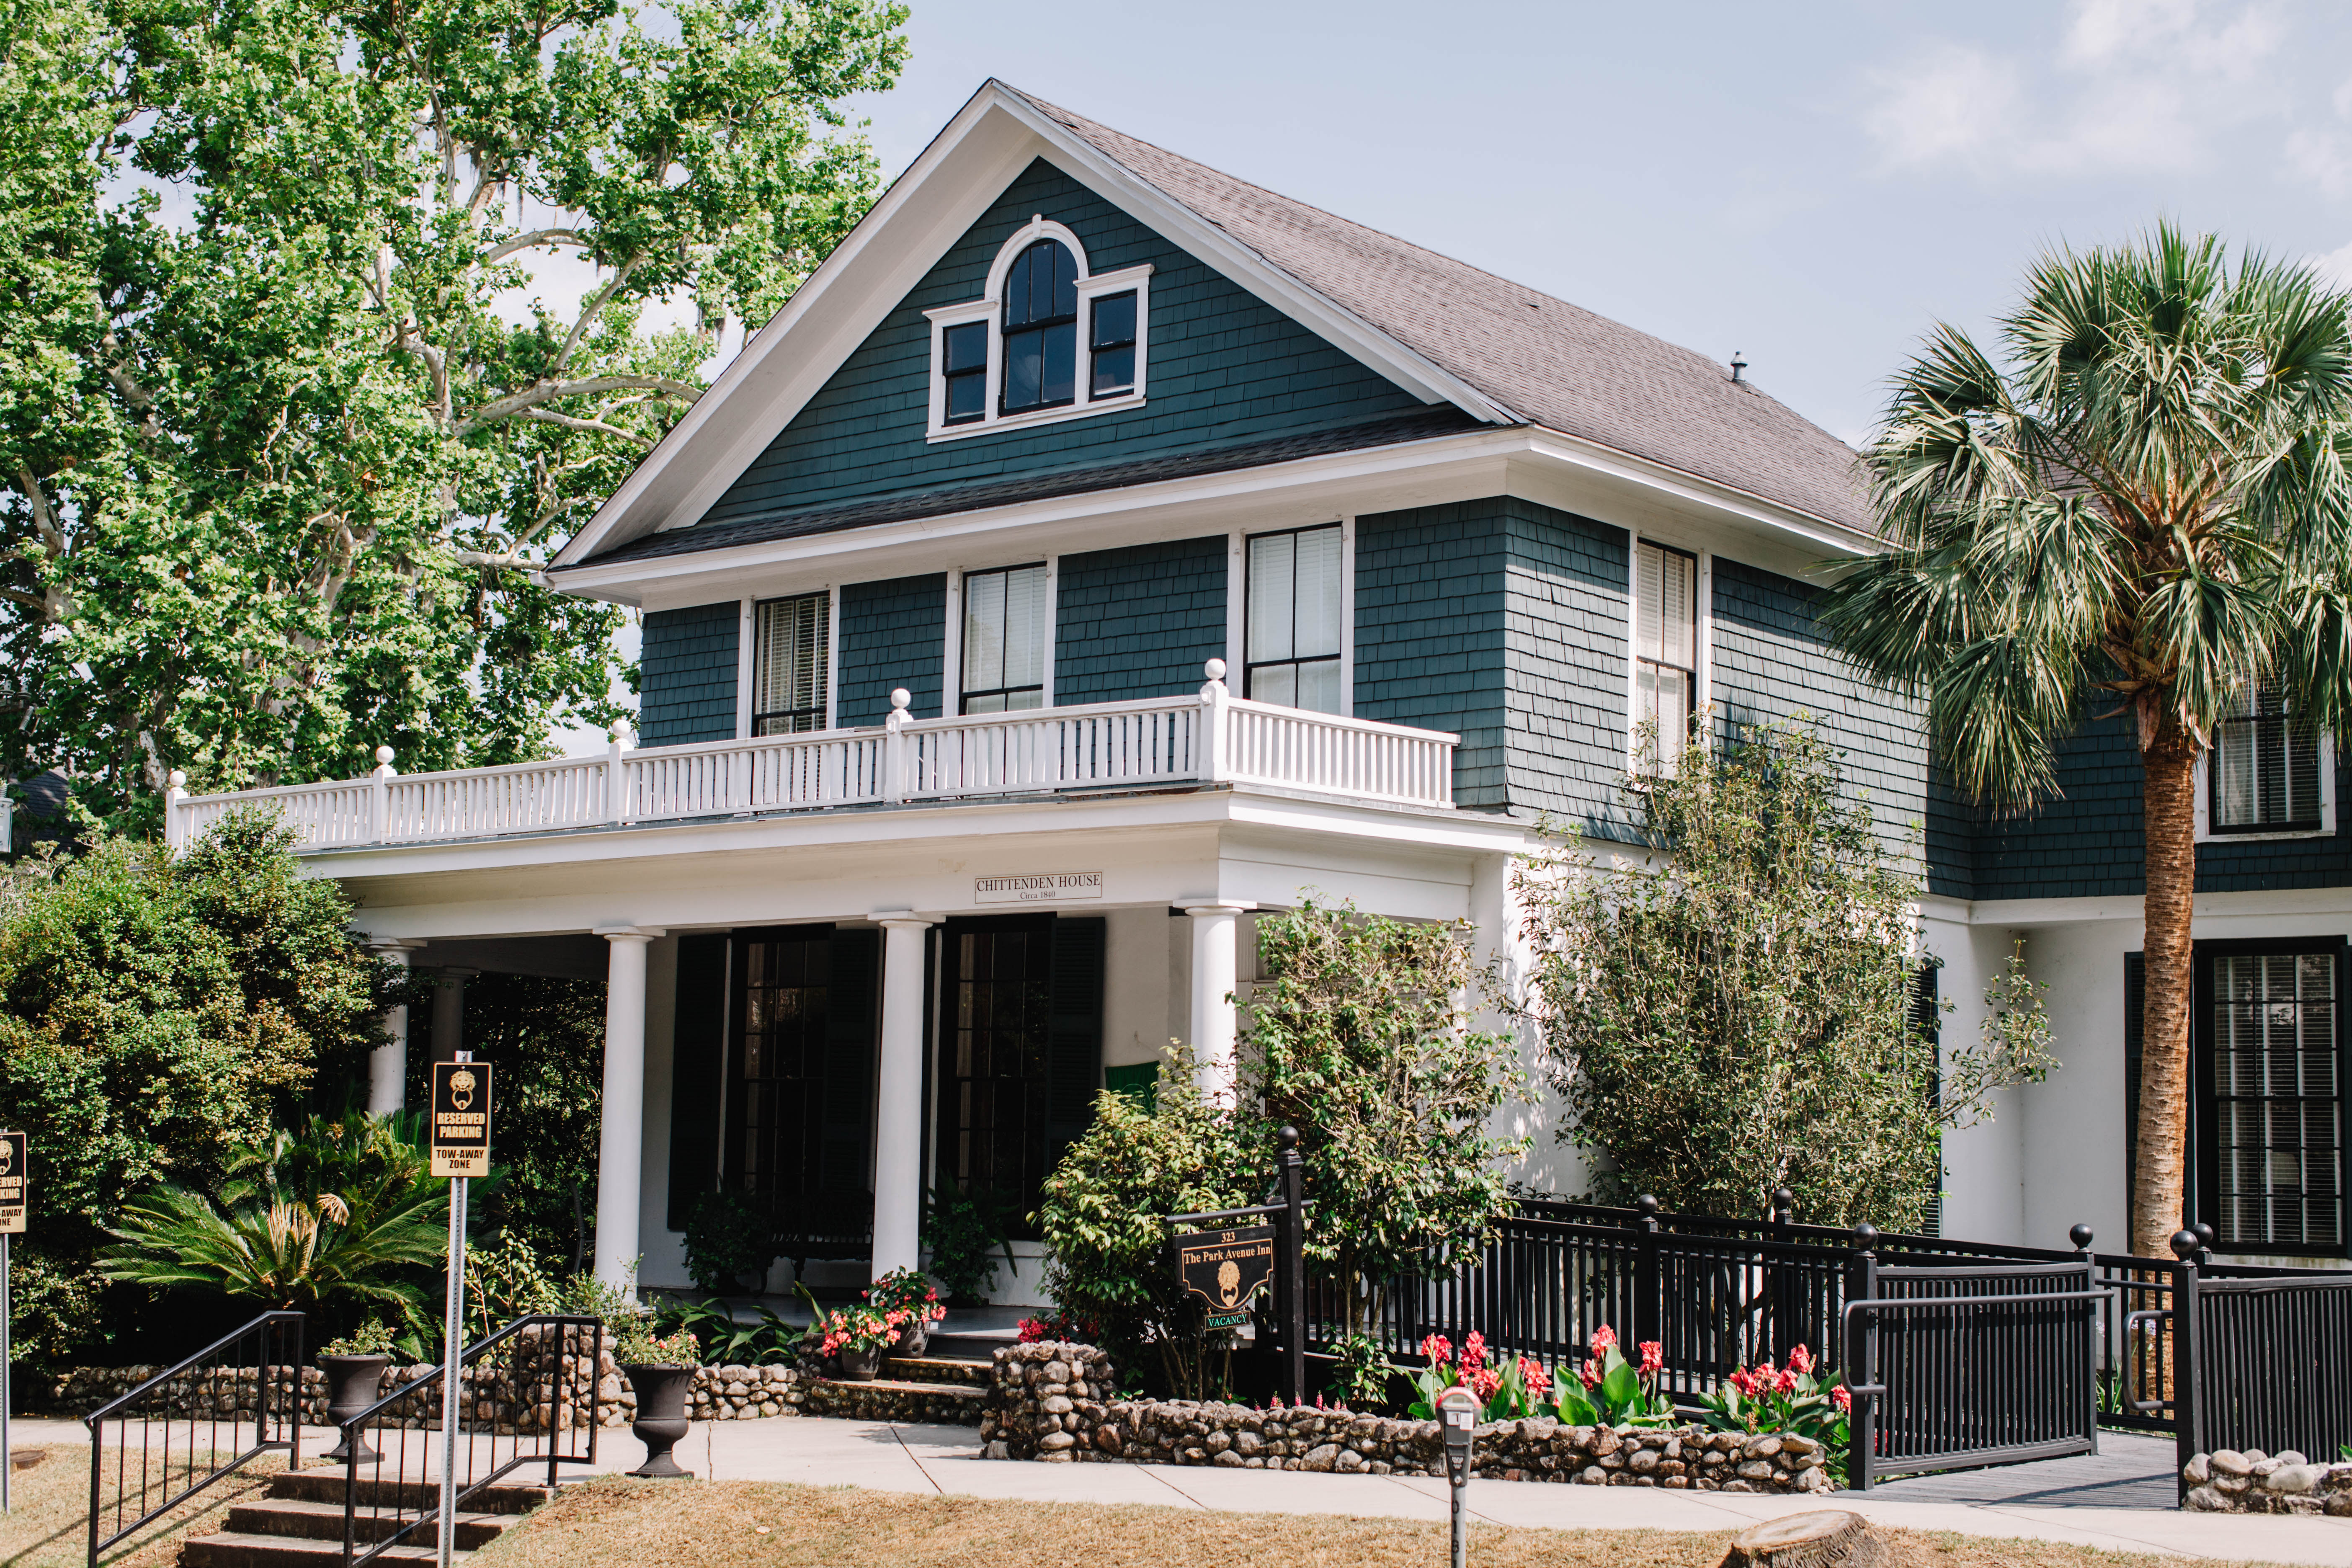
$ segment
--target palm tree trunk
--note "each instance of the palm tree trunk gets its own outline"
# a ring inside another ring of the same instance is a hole
[[[2145,863],[2142,1049],[2131,1245],[2137,1256],[2169,1258],[2169,1239],[2185,1224],[2184,1188],[2191,994],[2191,936],[2195,877],[2195,742],[2174,720],[2158,719],[2143,749]]]

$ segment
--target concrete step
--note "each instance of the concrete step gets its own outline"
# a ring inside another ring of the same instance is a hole
[[[330,1504],[340,1512],[344,1501],[346,1479],[344,1469],[335,1465],[281,1474],[272,1479],[268,1493],[271,1498]],[[369,1479],[363,1472],[355,1495],[362,1509],[437,1509],[438,1490],[435,1483]],[[545,1487],[506,1483],[482,1488],[465,1500],[465,1507],[469,1512],[518,1516],[541,1504],[550,1495]]]
[[[884,1375],[896,1381],[984,1387],[991,1371],[990,1363],[928,1353],[920,1357],[886,1357],[879,1365]]]
[[[341,1542],[344,1536],[344,1510],[341,1502],[332,1503],[273,1498],[232,1505],[225,1528],[234,1533],[289,1537]],[[466,1510],[456,1515],[455,1543],[459,1550],[473,1550],[488,1543],[517,1521],[517,1516]],[[374,1512],[363,1506],[352,1516],[354,1540],[365,1543],[386,1538],[415,1517],[412,1513]],[[432,1517],[409,1534],[404,1544],[435,1545],[438,1540],[438,1517]]]
[[[267,1534],[224,1531],[184,1542],[178,1561],[182,1568],[317,1568],[342,1563],[342,1544],[340,1537],[331,1542]],[[439,1560],[434,1547],[402,1545],[384,1549],[373,1562],[404,1564],[435,1564]],[[453,1552],[454,1559],[467,1560],[471,1554],[463,1551]]]
[[[995,1350],[1019,1342],[1016,1330],[958,1332],[932,1332],[928,1340],[926,1359],[974,1363],[984,1365],[991,1363]]]

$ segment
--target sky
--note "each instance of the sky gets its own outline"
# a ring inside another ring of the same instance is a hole
[[[1870,431],[1889,376],[1938,319],[1985,332],[2039,250],[2126,241],[2164,218],[2282,257],[2310,259],[2352,288],[2352,5],[2198,0],[2071,0],[2070,4],[1714,3],[1395,4],[1388,0],[1188,0],[1178,5],[1073,5],[1066,0],[913,0],[910,63],[898,88],[854,102],[890,175],[905,168],[988,75],[1132,135],[1726,361],[1740,353],[1753,381],[1840,437],[1857,443]]]

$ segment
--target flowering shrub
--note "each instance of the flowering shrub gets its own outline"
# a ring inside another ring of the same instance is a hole
[[[1589,1342],[1589,1354],[1579,1368],[1576,1384],[1562,1379],[1556,1407],[1559,1420],[1573,1426],[1661,1426],[1674,1424],[1678,1418],[1671,1398],[1658,1392],[1657,1384],[1662,1363],[1662,1347],[1656,1341],[1640,1343],[1638,1366],[1623,1358],[1613,1328],[1605,1324],[1594,1330]]]
[[[865,1301],[884,1311],[895,1310],[906,1314],[910,1326],[922,1326],[943,1319],[946,1310],[940,1302],[938,1290],[922,1272],[904,1267],[891,1270],[875,1280],[864,1292]]]
[[[1095,1343],[1100,1331],[1096,1324],[1073,1313],[1049,1311],[1018,1321],[1018,1340],[1024,1343],[1046,1341],[1062,1341],[1087,1343]]]
[[[814,1325],[822,1331],[818,1344],[821,1354],[833,1355],[846,1351],[862,1352],[887,1348],[897,1342],[908,1315],[895,1309],[885,1310],[866,1303],[829,1312]]]
[[[1776,1369],[1769,1360],[1751,1368],[1738,1370],[1699,1401],[1699,1421],[1714,1430],[1797,1435],[1822,1444],[1832,1451],[1832,1469],[1848,1446],[1850,1395],[1835,1373],[1820,1369],[1806,1346],[1792,1347],[1785,1367]]]

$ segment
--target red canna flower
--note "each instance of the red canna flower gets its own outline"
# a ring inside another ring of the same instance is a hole
[[[1469,1370],[1466,1379],[1472,1390],[1481,1401],[1491,1399],[1501,1383],[1501,1375],[1491,1367],[1481,1366]]]
[[[1798,1385],[1797,1373],[1792,1371],[1784,1370],[1777,1375],[1774,1385],[1777,1392],[1783,1395],[1795,1394]]]
[[[1658,1342],[1643,1342],[1639,1346],[1640,1358],[1639,1372],[1645,1376],[1658,1373],[1662,1367],[1662,1344]]]
[[[1847,1388],[1843,1384],[1832,1388],[1831,1395],[1832,1402],[1842,1413],[1850,1411],[1851,1396]]]
[[[1789,1371],[1800,1373],[1810,1373],[1815,1367],[1814,1359],[1805,1345],[1800,1344],[1790,1350],[1788,1359]]]
[[[1487,1349],[1481,1331],[1473,1331],[1466,1337],[1461,1352],[1459,1364],[1465,1371],[1485,1365],[1487,1360]]]
[[[1444,1363],[1450,1360],[1452,1353],[1452,1346],[1449,1341],[1442,1335],[1433,1333],[1425,1338],[1421,1346],[1422,1352],[1433,1367]]]
[[[1619,1342],[1612,1327],[1605,1323],[1595,1330],[1591,1337],[1590,1347],[1594,1357],[1603,1357],[1608,1351],[1617,1348]]]
[[[1738,1369],[1733,1372],[1727,1380],[1735,1392],[1743,1397],[1752,1396],[1757,1389],[1756,1379],[1745,1369]]]
[[[1543,1366],[1528,1358],[1521,1357],[1518,1363],[1523,1382],[1530,1395],[1538,1399],[1549,1391],[1551,1382],[1550,1375]]]
[[[1582,1364],[1579,1371],[1580,1380],[1588,1390],[1595,1389],[1602,1380],[1595,1361],[1588,1358]]]

